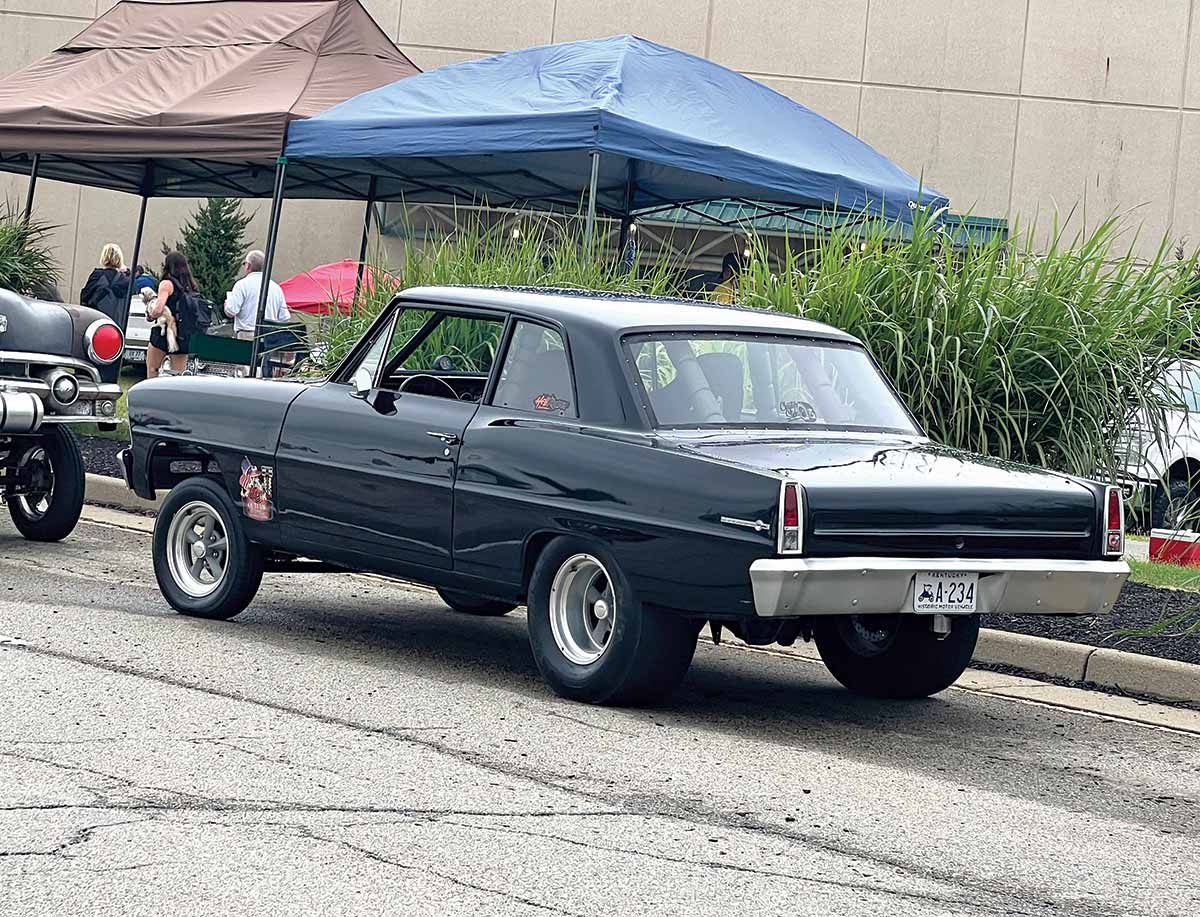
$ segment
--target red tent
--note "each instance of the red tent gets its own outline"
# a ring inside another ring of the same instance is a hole
[[[301,273],[281,283],[289,309],[317,315],[328,315],[334,303],[343,314],[349,314],[354,300],[358,276],[359,262],[347,259],[338,262],[322,265]],[[365,290],[370,290],[374,284],[374,278],[369,267],[364,269],[362,281]]]

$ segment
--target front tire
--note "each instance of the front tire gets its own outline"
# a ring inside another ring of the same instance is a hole
[[[814,628],[814,638],[821,656],[831,674],[849,690],[866,696],[894,699],[910,699],[927,697],[946,689],[958,679],[969,664],[978,638],[979,615],[955,616],[951,619],[951,632],[941,640],[933,631],[927,616],[899,614],[833,616],[821,619]]]
[[[163,596],[176,611],[186,615],[221,620],[232,618],[247,606],[258,590],[263,573],[264,557],[261,547],[245,538],[238,510],[223,488],[211,479],[197,477],[186,480],[172,489],[163,502],[155,523],[153,542],[153,561],[156,578]]]
[[[436,591],[445,604],[455,611],[460,613],[474,616],[491,617],[503,616],[516,608],[515,604],[492,599],[469,592],[438,587]]]
[[[44,489],[34,493],[9,497],[8,504],[13,524],[24,537],[32,541],[49,542],[62,540],[74,530],[82,512],[85,488],[85,471],[82,457],[74,437],[64,425],[46,426],[18,462],[31,467],[34,475]]]
[[[606,547],[570,537],[560,537],[546,546],[533,572],[527,604],[530,645],[540,673],[555,693],[569,699],[598,704],[643,705],[663,701],[677,688],[689,668],[696,645],[696,630],[687,619],[644,605]]]

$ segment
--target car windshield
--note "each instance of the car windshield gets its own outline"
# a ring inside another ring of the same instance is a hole
[[[758,426],[791,429],[917,433],[911,418],[861,346],[808,338],[736,333],[684,332],[633,335],[624,340],[630,360],[637,368],[638,382],[658,428],[721,428]]]

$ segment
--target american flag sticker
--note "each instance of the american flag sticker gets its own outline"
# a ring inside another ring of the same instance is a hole
[[[270,466],[260,467],[250,462],[249,458],[244,458],[241,468],[241,475],[239,479],[243,509],[246,516],[254,520],[263,522],[270,521],[273,517],[272,489],[273,481],[273,470]]]

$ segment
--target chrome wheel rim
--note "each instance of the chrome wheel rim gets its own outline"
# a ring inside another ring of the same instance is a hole
[[[559,568],[551,587],[549,600],[550,622],[555,641],[565,658],[576,665],[589,666],[599,661],[609,646],[618,611],[618,604],[611,578],[602,563],[594,555],[576,554],[566,559]]]
[[[42,519],[48,512],[53,499],[55,478],[53,465],[44,448],[39,446],[28,450],[18,463],[21,468],[33,467],[33,474],[41,475],[46,486],[44,490],[36,490],[30,493],[17,496],[15,500],[22,513],[29,519],[34,521]]]
[[[179,588],[191,597],[202,598],[211,594],[221,586],[226,575],[228,564],[228,535],[219,515],[212,506],[202,501],[193,501],[184,505],[172,518],[167,536],[167,558],[172,577]]]

